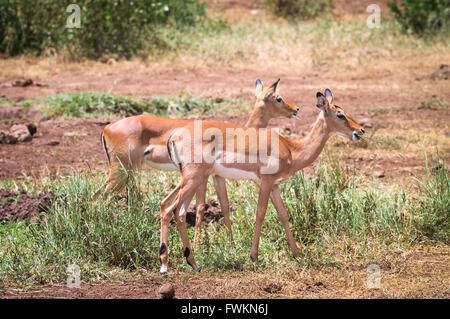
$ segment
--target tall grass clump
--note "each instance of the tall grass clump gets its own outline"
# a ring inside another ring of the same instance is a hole
[[[33,1],[33,5],[25,1],[15,0],[0,0],[0,52],[16,55],[28,52],[40,55],[50,48],[60,52],[66,53],[69,58],[76,60],[83,57],[92,58],[98,58],[107,54],[114,54],[120,57],[129,58],[138,54],[142,51],[157,50],[165,45],[156,32],[158,26],[164,26],[168,28],[177,28],[194,25],[206,17],[204,4],[197,0],[185,0],[147,1],[141,0],[127,1],[117,0],[113,1],[103,0],[80,0],[76,2],[80,9],[80,27],[66,28],[67,23],[74,11],[65,12],[72,1],[46,0]]]
[[[438,161],[432,161],[432,167],[427,167],[427,178],[423,181],[417,180],[418,184],[421,189],[421,197],[414,207],[417,213],[417,217],[415,220],[415,225],[422,234],[428,238],[438,241],[442,241],[446,243],[450,243],[450,175],[446,167],[445,162],[441,163]]]
[[[157,191],[150,191],[143,194],[137,191],[135,185],[140,184],[131,174],[130,178],[135,180],[127,189],[125,199],[111,197],[107,200],[92,200],[91,196],[100,185],[92,181],[90,176],[78,173],[73,176],[62,177],[46,186],[47,190],[55,195],[55,200],[45,220],[38,224],[12,223],[0,228],[4,233],[0,240],[2,244],[0,270],[1,277],[7,277],[16,283],[60,281],[66,279],[68,265],[75,264],[80,267],[82,278],[104,278],[105,272],[115,268],[126,270],[132,270],[140,268],[157,269],[158,265],[159,233],[159,204],[164,194],[158,185],[153,185]],[[176,246],[179,241],[177,237],[171,236],[172,244]]]
[[[92,194],[101,187],[103,179],[81,173],[66,177],[60,176],[41,185],[41,190],[55,194],[55,200],[46,218],[38,224],[20,223],[0,223],[0,279],[18,284],[37,283],[66,280],[68,264],[80,265],[83,281],[104,278],[112,269],[126,271],[144,268],[157,272],[159,265],[159,203],[170,191],[166,185],[174,185],[179,179],[178,173],[152,173],[152,178],[127,172],[133,182],[117,197],[110,197],[106,200],[91,200]],[[449,174],[444,165],[434,165],[425,178],[409,188],[390,187],[355,175],[345,170],[337,161],[328,160],[319,164],[314,175],[308,179],[303,173],[294,175],[279,188],[290,217],[290,226],[301,251],[301,256],[297,261],[301,267],[340,267],[346,263],[364,263],[389,254],[392,249],[420,244],[449,244]],[[203,226],[201,249],[193,251],[197,261],[204,270],[215,271],[252,269],[257,270],[285,265],[293,261],[284,230],[273,207],[269,205],[262,231],[257,264],[250,261],[249,256],[253,238],[258,189],[252,182],[231,183],[228,188],[233,222],[233,243],[229,238],[225,228],[221,222]],[[173,224],[169,233],[169,266],[180,271],[191,271],[183,256],[181,240],[177,228]],[[188,229],[188,236],[193,239],[193,229]],[[210,183],[207,196],[212,196]],[[28,188],[35,192],[39,190],[34,186]]]

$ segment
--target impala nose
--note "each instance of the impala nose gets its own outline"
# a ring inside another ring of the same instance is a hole
[[[363,135],[365,132],[365,130],[361,128],[361,131]]]

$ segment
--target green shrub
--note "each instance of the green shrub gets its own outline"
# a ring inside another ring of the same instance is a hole
[[[140,50],[149,50],[165,45],[155,31],[157,26],[162,25],[177,28],[183,26],[196,24],[200,18],[205,17],[205,7],[197,0],[170,0],[160,1],[152,0],[148,1],[140,0],[131,1],[117,0],[113,1],[103,0],[80,0],[76,2],[80,9],[80,28],[66,28],[66,22],[73,12],[66,12],[66,8],[74,1],[46,0],[35,0],[31,6],[28,1],[12,0],[0,0],[0,52],[16,55],[28,51],[36,54],[40,54],[49,48],[66,51],[73,60],[81,57],[98,58],[107,54],[114,54],[128,58],[139,53]]]
[[[88,93],[80,92],[78,93],[61,93],[55,96],[51,96],[44,99],[45,105],[43,109],[44,116],[52,117],[73,117],[77,118],[82,117],[117,116],[130,116],[143,114],[148,115],[178,117],[194,117],[206,114],[213,115],[218,112],[230,113],[234,112],[241,113],[244,111],[242,99],[218,99],[196,98],[187,93],[182,96],[159,96],[153,97],[150,101],[128,97],[111,95],[106,93],[96,92],[90,92]]]
[[[119,97],[104,93],[95,92],[93,93],[62,93],[55,96],[48,97],[44,100],[46,104],[43,111],[46,116],[53,117],[61,116],[68,117],[83,117],[107,115],[117,115],[128,116],[141,114],[148,109],[149,103],[141,100],[137,100],[129,97]]]
[[[303,20],[317,17],[318,16],[323,13],[329,12],[334,6],[334,1],[330,0],[262,0],[262,4],[268,9],[275,14],[283,17]]]
[[[400,0],[401,5],[400,6],[394,1],[388,3],[389,7],[394,14],[395,20],[399,22],[405,33],[413,33],[419,35],[428,35],[440,30],[448,29],[450,17],[450,4],[449,0]]]

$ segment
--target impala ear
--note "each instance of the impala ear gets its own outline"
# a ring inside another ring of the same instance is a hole
[[[316,97],[316,105],[319,109],[324,110],[329,106],[329,103],[327,99],[321,92],[317,92]]]
[[[266,95],[268,96],[269,95],[276,93],[278,93],[278,91],[280,79],[277,80],[277,81],[270,86]]]
[[[333,104],[333,102],[334,98],[332,92],[327,88],[325,91],[325,96],[328,101],[329,104]]]
[[[257,79],[256,82],[255,92],[255,96],[258,97],[262,94],[264,87],[264,86],[263,82],[259,79]]]

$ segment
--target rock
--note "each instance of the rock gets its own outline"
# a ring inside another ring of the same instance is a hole
[[[22,142],[29,141],[32,139],[32,135],[31,135],[29,130],[27,126],[22,124],[14,124],[10,129],[10,134],[15,137],[16,137],[18,142]]]
[[[116,65],[116,63],[117,63],[115,59],[111,58],[107,60],[106,64],[111,65]]]
[[[360,120],[359,123],[361,125],[365,128],[372,128],[373,126],[370,118],[364,118]]]
[[[17,142],[17,138],[12,135],[8,132],[0,130],[0,144],[16,144]]]
[[[33,85],[33,81],[30,79],[26,79],[24,80],[17,80],[13,82],[12,86],[17,87],[25,87]]]
[[[448,80],[450,77],[450,66],[445,64],[442,64],[435,72],[431,73],[431,74],[416,78],[416,80],[422,80],[426,79],[437,80]]]
[[[170,283],[166,283],[159,288],[159,293],[161,298],[164,299],[173,299],[175,295],[175,290],[174,286]]]
[[[375,177],[381,178],[385,177],[385,174],[384,170],[375,170],[372,175]]]
[[[448,65],[443,65],[445,64],[441,65],[440,65],[439,69],[430,75],[430,78],[433,80],[448,80],[450,77],[450,66]]]

